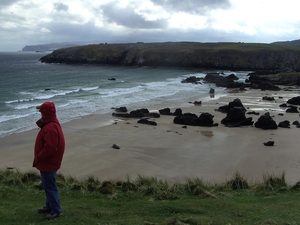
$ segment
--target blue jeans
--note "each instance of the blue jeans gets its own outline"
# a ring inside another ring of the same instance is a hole
[[[47,209],[51,209],[51,214],[57,214],[62,213],[62,209],[60,205],[60,199],[58,189],[56,183],[56,171],[52,172],[44,172],[40,171],[41,176],[42,180],[43,188],[45,192],[46,196],[46,207]]]

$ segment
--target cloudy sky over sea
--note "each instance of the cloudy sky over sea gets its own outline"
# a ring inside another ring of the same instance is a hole
[[[138,42],[190,41],[205,42],[220,42],[224,41],[235,42],[252,42],[269,43],[277,41],[282,41],[300,39],[300,23],[299,4],[298,0],[177,0],[46,0],[0,0],[0,51],[17,51],[28,45],[67,42],[102,42],[113,43]]]

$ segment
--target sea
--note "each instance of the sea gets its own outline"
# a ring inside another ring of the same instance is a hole
[[[94,114],[105,114],[113,112],[112,108],[123,107],[133,110],[163,103],[168,107],[167,103],[171,101],[179,101],[184,99],[193,98],[199,101],[201,96],[207,96],[208,92],[213,87],[217,92],[219,88],[213,84],[203,83],[197,85],[189,83],[181,83],[182,80],[190,76],[203,77],[209,72],[221,72],[226,76],[230,74],[234,74],[241,79],[237,82],[244,82],[249,71],[227,71],[192,69],[137,67],[108,66],[100,65],[82,65],[48,64],[40,62],[40,58],[50,52],[0,52],[0,138],[4,137],[11,134],[30,130],[36,127],[35,122],[41,117],[36,107],[46,101],[51,101],[55,103],[57,110],[57,116],[61,123],[62,123]]]

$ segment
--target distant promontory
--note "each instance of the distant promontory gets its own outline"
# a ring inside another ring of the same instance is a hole
[[[187,42],[167,42],[163,43],[138,43],[116,44],[96,44],[66,48],[56,50],[40,59],[41,62],[50,63],[83,64],[118,65],[123,66],[140,66],[163,67],[190,68],[217,69],[244,70],[252,71],[263,70],[287,70],[300,71],[300,47],[281,44],[243,43],[209,43]]]
[[[38,52],[49,51],[51,52],[58,49],[67,48],[77,46],[84,45],[81,43],[52,43],[48,44],[32,45],[26,45],[22,50],[23,52],[34,51]]]

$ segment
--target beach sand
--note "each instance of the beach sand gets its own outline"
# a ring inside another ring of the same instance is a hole
[[[170,181],[183,181],[187,178],[199,178],[209,182],[221,182],[238,172],[249,181],[257,182],[262,180],[264,175],[280,175],[286,172],[286,182],[293,184],[300,180],[300,171],[299,130],[292,122],[300,119],[298,113],[285,113],[285,109],[278,106],[291,98],[299,95],[299,89],[293,89],[292,91],[228,90],[215,94],[215,98],[191,99],[177,103],[171,102],[149,107],[148,109],[153,111],[168,107],[174,112],[176,108],[181,108],[184,113],[190,112],[199,115],[203,112],[211,113],[214,117],[214,122],[220,125],[216,127],[198,127],[178,125],[173,123],[174,116],[163,115],[159,118],[151,119],[157,122],[157,126],[146,125],[137,123],[138,119],[126,119],[114,117],[110,114],[102,115],[96,114],[62,124],[66,140],[66,149],[60,173],[82,179],[93,176],[101,180],[120,180],[134,178],[138,175],[149,176]],[[23,172],[35,170],[32,166],[34,144],[38,129],[11,135],[0,139],[0,164],[2,168],[12,167]],[[230,128],[222,125],[220,121],[227,115],[214,110],[226,104],[238,97],[249,111],[256,111],[261,115],[246,115],[246,117],[252,117],[254,122],[264,113],[269,112],[277,123],[286,120],[291,121],[291,128],[279,128],[275,130],[264,130],[250,126]],[[276,101],[269,101],[261,100],[263,96],[273,96]],[[273,140],[275,142],[274,146],[266,146],[262,143]],[[190,104],[194,101],[202,101],[202,105]],[[113,144],[120,146],[120,150],[112,148]],[[283,112],[283,116],[277,115]]]

